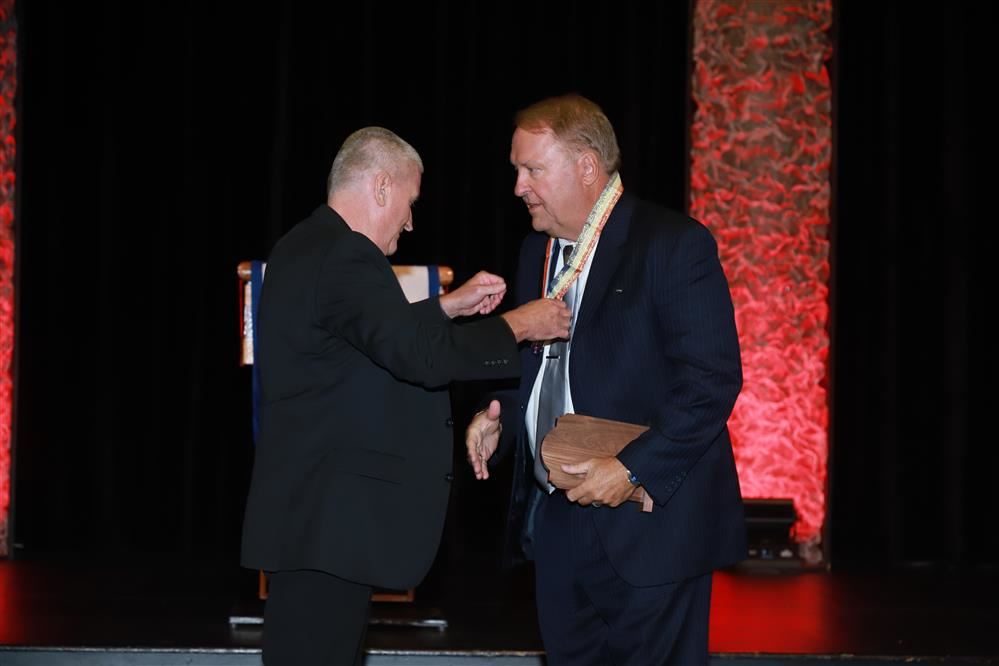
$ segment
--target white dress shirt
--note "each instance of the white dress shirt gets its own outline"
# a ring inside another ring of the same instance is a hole
[[[562,414],[573,413],[573,406],[569,381],[569,371],[573,338],[572,334],[581,305],[586,284],[590,270],[599,242],[599,235],[593,248],[582,268],[579,276],[576,281],[574,300],[572,304],[572,320],[570,326],[570,336],[566,346],[566,363],[564,364],[565,402]],[[533,458],[536,445],[538,406],[539,397],[549,346],[545,345],[541,355],[542,362],[534,382],[526,410],[525,416],[529,447]],[[557,254],[557,261],[554,274],[558,274],[564,264],[563,254],[560,250]],[[575,244],[575,240],[559,239],[560,247],[570,244]],[[549,484],[549,493],[554,492],[554,486]],[[546,282],[544,286],[546,292],[548,287],[546,274]]]

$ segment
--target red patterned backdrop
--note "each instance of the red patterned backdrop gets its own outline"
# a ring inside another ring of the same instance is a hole
[[[14,0],[0,0],[0,556],[7,555],[10,494],[12,408],[13,386],[12,370],[14,337],[14,197],[16,178],[15,164],[16,150],[15,136],[16,118],[15,98],[16,86],[16,23],[14,13]]]
[[[830,167],[831,145],[831,90],[826,64],[831,55],[831,0],[784,2],[697,0],[694,15],[694,70],[692,88],[696,109],[692,124],[691,215],[707,224],[716,235],[734,299],[746,382],[730,422],[743,493],[746,498],[792,498],[799,516],[794,535],[807,559],[818,559],[825,512],[828,446],[827,390]]]

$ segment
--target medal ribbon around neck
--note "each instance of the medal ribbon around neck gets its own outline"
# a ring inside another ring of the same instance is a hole
[[[610,214],[623,192],[623,186],[619,173],[615,172],[601,193],[589,214],[568,261],[547,287],[545,296],[549,298],[561,299],[573,282],[577,279],[596,244]],[[549,239],[543,280],[547,279],[551,259],[553,239]]]

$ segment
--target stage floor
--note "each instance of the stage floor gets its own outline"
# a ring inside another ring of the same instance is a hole
[[[949,573],[930,568],[883,571],[804,572],[757,568],[721,572],[715,577],[710,642],[713,661],[767,663],[812,661],[865,663],[898,660],[944,663],[999,663],[999,572]],[[200,653],[201,658],[174,663],[256,663],[261,637],[260,626],[230,626],[232,613],[255,612],[256,573],[232,567],[173,563],[116,565],[50,560],[0,561],[0,664],[47,662],[25,660],[25,654],[77,653],[76,663],[110,663],[97,657],[103,651],[133,654],[128,663],[146,663],[137,657],[143,653]],[[526,568],[504,573],[485,565],[432,575],[418,590],[413,604],[377,603],[373,615],[383,621],[417,616],[446,620],[447,629],[401,627],[387,624],[371,626],[367,642],[370,663],[458,663],[444,657],[484,658],[489,663],[544,663],[532,597],[532,569]],[[393,654],[409,661],[384,661]],[[224,661],[226,654],[242,661]]]

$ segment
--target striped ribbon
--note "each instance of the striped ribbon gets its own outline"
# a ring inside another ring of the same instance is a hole
[[[559,272],[547,289],[546,297],[550,298],[561,299],[573,282],[577,279],[596,244],[610,214],[623,192],[623,186],[619,173],[614,172],[589,214],[568,261]],[[549,272],[548,264],[551,260],[553,238],[549,239],[545,269],[542,280],[546,279]]]

